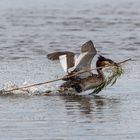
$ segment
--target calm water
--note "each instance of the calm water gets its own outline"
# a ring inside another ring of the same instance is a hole
[[[19,85],[25,81],[32,83],[37,83],[56,78],[64,74],[59,64],[57,63],[53,63],[46,59],[46,54],[53,51],[62,50],[69,50],[78,53],[81,45],[86,41],[92,39],[97,49],[98,53],[118,61],[132,57],[133,61],[124,66],[125,73],[118,81],[115,86],[109,87],[98,95],[100,96],[85,96],[81,97],[69,96],[30,96],[20,95],[0,96],[0,139],[3,140],[47,140],[90,140],[94,139],[101,140],[115,140],[140,139],[140,81],[140,23],[140,0],[102,0],[98,1],[88,0],[71,0],[67,1],[61,0],[59,2],[55,0],[0,0],[0,61],[0,89],[7,83],[14,83]],[[59,82],[51,84],[52,87],[60,84]]]

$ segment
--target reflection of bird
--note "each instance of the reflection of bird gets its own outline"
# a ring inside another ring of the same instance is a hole
[[[52,60],[56,60],[59,58],[62,65],[65,71],[68,72],[68,75],[70,75],[76,72],[78,72],[82,70],[84,71],[85,70],[90,69],[92,60],[93,58],[96,54],[97,53],[92,42],[93,41],[89,41],[84,44],[83,44],[81,48],[81,52],[78,58],[76,60],[75,58],[75,54],[71,52],[57,52],[49,54],[48,53],[48,58]],[[103,73],[102,68],[98,69],[97,70],[98,74],[93,74],[91,71],[89,72],[82,73],[70,78],[64,77],[63,80],[67,81],[65,82],[61,85],[61,89],[73,88],[78,92],[79,92],[94,88],[98,86],[103,83],[105,79]],[[105,67],[106,65],[111,66],[116,65],[116,63],[111,60],[106,58],[102,56],[99,56],[97,61],[96,63],[96,67]],[[73,70],[69,73],[68,70],[73,67]]]

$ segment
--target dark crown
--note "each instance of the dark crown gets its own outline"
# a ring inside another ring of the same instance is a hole
[[[98,60],[101,61],[105,61],[108,60],[104,57],[100,55],[99,54]]]
[[[110,59],[104,57],[100,55],[98,58],[98,61],[108,61],[109,63],[113,63],[115,62]]]

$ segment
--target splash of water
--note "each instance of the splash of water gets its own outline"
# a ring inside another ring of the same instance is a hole
[[[2,90],[1,89],[1,94],[4,95],[12,94],[15,95],[26,95],[30,96],[35,95],[44,95],[51,92],[57,92],[58,87],[57,85],[55,86],[46,85],[44,86],[37,86],[25,88],[21,88],[19,87],[23,87],[31,85],[31,83],[30,83],[26,81],[20,85],[16,85],[15,83],[10,82],[5,84]],[[17,88],[19,90],[15,90],[11,91],[9,90],[15,89]],[[9,91],[11,92],[6,92]]]

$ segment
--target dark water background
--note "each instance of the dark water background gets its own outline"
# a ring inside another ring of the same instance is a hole
[[[103,91],[97,96],[76,97],[70,96],[13,96],[0,96],[0,139],[3,140],[28,140],[91,140],[95,139],[114,140],[140,139],[140,70],[140,11],[140,0],[94,0],[71,0],[67,1],[61,0],[1,0],[0,3],[0,84],[1,89],[4,84],[11,82],[19,85],[25,81],[32,83],[36,83],[54,79],[63,74],[62,69],[59,64],[46,60],[46,54],[52,51],[63,50],[70,50],[79,53],[80,46],[86,41],[92,39],[97,49],[98,53],[118,61],[124,59],[131,58],[134,60],[125,65],[125,73],[118,81],[115,86],[110,87]]]

